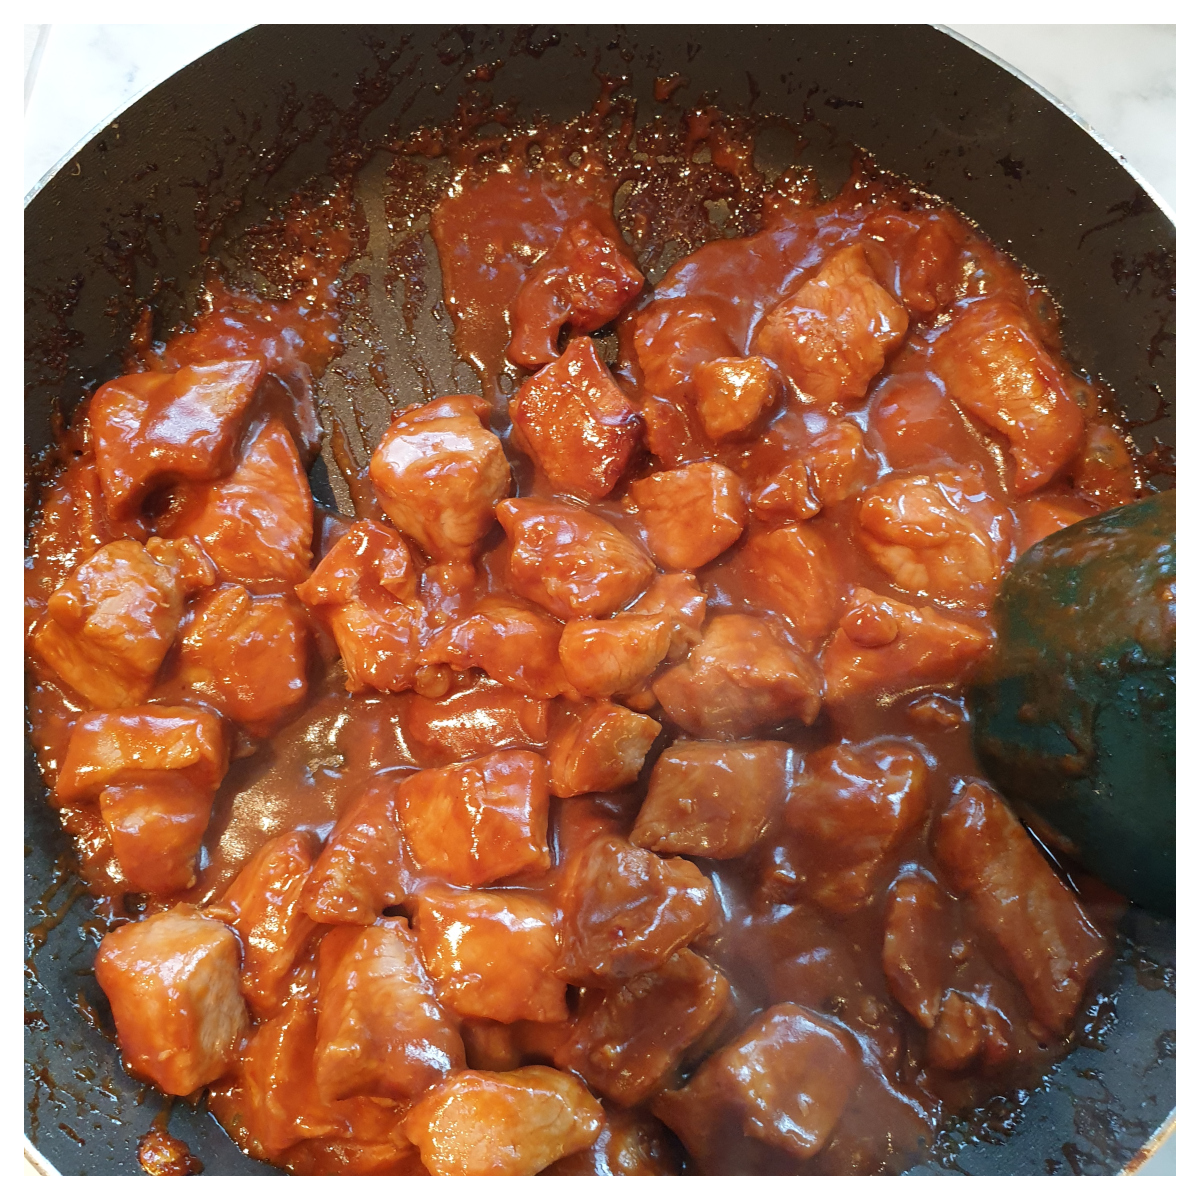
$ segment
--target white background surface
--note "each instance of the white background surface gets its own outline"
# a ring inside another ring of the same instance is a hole
[[[1167,25],[957,25],[951,27],[1019,69],[1074,111],[1129,162],[1173,209],[1175,202],[1176,133],[1175,27]],[[243,31],[248,25],[63,25],[25,26],[24,190],[27,194],[41,178],[95,129],[141,94],[215,46]],[[1175,1136],[1142,1172],[1175,1175]]]

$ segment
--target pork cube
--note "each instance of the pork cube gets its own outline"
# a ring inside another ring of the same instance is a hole
[[[822,654],[821,666],[825,676],[827,702],[841,702],[862,694],[893,694],[924,684],[952,684],[992,644],[991,631],[954,620],[928,607],[918,608],[876,594],[864,588],[854,588],[848,609]]]
[[[682,858],[661,858],[618,837],[599,837],[592,840],[568,865],[561,896],[565,974],[577,984],[627,979],[660,966],[707,929],[718,915],[716,897],[711,883],[694,864]]]
[[[605,1177],[640,1176],[673,1176],[681,1173],[680,1155],[665,1127],[648,1113],[611,1109],[606,1111],[606,1125],[591,1147],[560,1160],[541,1174]]]
[[[310,578],[296,588],[296,594],[328,627],[338,645],[346,671],[346,689],[352,693],[368,690],[400,692],[412,687],[417,675],[421,608],[417,595],[416,573],[407,546],[395,532],[373,520],[356,521],[320,562]]]
[[[1075,455],[1084,437],[1084,414],[1068,390],[1066,376],[1042,345],[1026,315],[1009,299],[984,297],[963,305],[934,344],[934,367],[946,383],[950,396],[970,414],[1006,438],[1015,466],[1013,488],[1017,495],[1025,495],[1048,483]]]
[[[243,948],[241,990],[255,1017],[266,1018],[277,1014],[287,995],[287,977],[316,927],[301,906],[302,893],[313,867],[316,848],[314,836],[301,829],[269,839],[244,865],[210,913],[227,921],[238,934]]]
[[[477,543],[492,525],[495,506],[510,490],[510,469],[498,436],[483,426],[476,411],[477,397],[445,396],[431,403],[403,410],[392,422],[370,459],[369,475],[381,505],[396,527],[435,559],[470,558]]]
[[[220,718],[192,707],[149,706],[86,714],[75,723],[55,786],[55,798],[61,804],[97,797],[105,787],[152,782],[167,772],[212,795],[226,772],[229,748]]]
[[[643,594],[627,611],[632,614],[645,615],[660,615],[668,621],[671,639],[667,657],[672,661],[682,657],[700,640],[707,606],[705,594],[699,589],[695,576],[689,573],[656,574]]]
[[[929,876],[910,871],[897,878],[889,894],[885,918],[883,966],[891,993],[924,1029],[932,1029],[937,1022],[950,965],[950,899]]]
[[[604,519],[578,508],[564,504],[522,499],[503,501],[497,508],[497,515],[509,539],[508,576],[513,590],[561,619],[602,617],[617,611],[641,592],[655,575],[654,563],[636,544]]]
[[[591,338],[575,338],[562,355],[524,382],[509,404],[509,414],[524,446],[554,488],[598,500],[607,495],[617,483],[639,439],[641,418],[599,357]]]
[[[687,732],[698,737],[742,737],[794,718],[811,725],[819,712],[823,687],[822,677],[810,660],[792,647],[763,619],[732,613],[711,619],[701,642],[693,648],[687,659],[659,676],[652,685],[654,693],[672,720]]]
[[[114,854],[130,891],[154,894],[167,894],[186,890],[196,882],[195,861],[209,822],[214,798],[213,791],[200,786],[175,771],[153,775],[148,772],[145,781],[107,786],[99,795],[99,811],[109,833]]]
[[[568,682],[582,696],[602,698],[633,692],[643,686],[667,654],[671,639],[669,623],[660,616],[646,616],[624,613],[607,620],[577,620],[566,622],[559,644],[559,657]]]
[[[535,753],[519,750],[500,751],[469,763],[419,772],[399,785],[398,800],[405,838],[418,867],[439,874],[453,885],[476,888],[523,871],[544,871],[551,865],[546,833],[549,807],[548,774],[545,760]]]
[[[845,586],[835,557],[820,530],[806,524],[791,524],[754,533],[739,551],[735,560],[737,569],[747,580],[748,588],[764,607],[787,620],[796,630],[799,637],[808,642],[820,640],[834,628],[841,610]]]
[[[1012,546],[1012,517],[1009,510],[989,495],[980,469],[972,467],[921,474],[894,473],[865,492],[857,512],[858,538],[870,557],[899,589],[952,606],[986,607],[995,598]]]
[[[570,1020],[554,1022],[520,1021],[505,1023],[479,1018],[463,1018],[462,1029],[468,1067],[475,1070],[506,1071],[536,1062],[552,1066],[554,1052],[570,1032]]]
[[[697,393],[702,365],[713,360],[737,358],[739,352],[732,342],[712,304],[703,298],[689,296],[656,299],[639,311],[635,321],[634,343],[637,359],[643,378],[644,391],[653,396],[673,401],[691,401]],[[653,453],[663,458],[658,450],[651,446]]]
[[[187,366],[173,372],[152,371],[125,376],[100,386],[89,403],[88,414],[96,460],[110,516],[118,520],[135,514],[144,499],[163,485],[185,480],[204,481],[222,478],[235,468],[237,451],[251,402],[264,374],[264,363],[256,359],[211,362]]]
[[[243,587],[236,585],[212,590],[193,608],[180,640],[179,678],[198,692],[211,698],[223,712],[257,737],[265,737],[297,711],[308,693],[309,630],[304,610],[288,596],[252,597]]]
[[[1014,538],[1015,552],[1019,556],[1039,541],[1079,521],[1095,515],[1097,510],[1088,502],[1067,494],[1048,497],[1038,496],[1019,502],[1012,508],[1016,522],[1016,530]]]
[[[438,761],[430,765],[473,758],[493,750],[544,747],[548,740],[548,704],[485,678],[472,679],[466,688],[438,698],[430,698],[413,693],[404,715],[403,728],[408,743]]]
[[[475,612],[445,627],[427,645],[419,657],[422,664],[446,664],[457,671],[480,667],[493,680],[526,695],[543,700],[551,699],[567,690],[568,684],[559,656],[559,645],[563,627],[559,622],[534,609],[501,602],[486,602]]]
[[[803,521],[811,519],[821,512],[823,505],[817,493],[815,481],[803,457],[792,460],[769,476],[751,495],[751,506],[755,514],[766,519],[781,517],[790,521]]]
[[[159,668],[174,641],[187,597],[213,583],[216,577],[206,557],[190,539],[176,543],[152,537],[145,546],[129,538],[108,543],[82,562],[48,599],[45,618],[32,638],[35,652],[94,707],[115,708],[143,703],[152,692]]]
[[[320,943],[317,1042],[313,1066],[319,1093],[328,1103],[354,1096],[367,1096],[408,1103],[464,1064],[462,1041],[439,1003],[420,960],[414,936],[402,918],[383,920],[364,929],[342,926],[327,932]]]
[[[535,1175],[558,1159],[586,1148],[596,1140],[605,1122],[602,1106],[574,1076],[543,1066],[530,1066],[509,1072],[462,1071],[430,1091],[411,1110],[405,1122],[406,1135],[419,1147],[423,1164],[433,1175]]]
[[[237,938],[224,924],[206,917],[189,904],[122,926],[104,936],[95,959],[95,976],[110,1003],[124,1060],[131,1070],[169,1095],[186,1096],[225,1073],[235,1063],[248,1022],[245,1006],[238,989],[239,953]]]
[[[764,835],[783,803],[789,782],[790,750],[787,743],[769,741],[727,742],[678,742],[658,758],[651,775],[648,792],[629,838],[635,845],[657,852],[721,859],[738,857],[748,852]]]
[[[748,430],[764,412],[778,401],[781,389],[773,368],[765,359],[757,356],[743,358],[716,358],[700,364],[695,371],[693,387],[697,412],[706,436],[714,441],[723,441]]]
[[[1110,424],[1092,421],[1087,424],[1080,450],[1068,470],[1077,491],[1090,498],[1104,510],[1132,502],[1138,494],[1138,476],[1129,449],[1120,433]]]
[[[893,470],[924,469],[940,465],[965,465],[984,461],[985,452],[957,408],[945,395],[943,385],[927,371],[898,369],[888,374],[873,394],[869,411],[868,435],[873,448],[879,449]]]
[[[1069,1030],[1082,998],[1085,986],[1105,955],[1106,945],[1068,888],[1059,878],[1002,798],[987,785],[975,781],[964,786],[939,821],[933,846],[939,863],[947,872],[951,887],[970,900],[980,925],[999,946],[1025,992],[1036,1017],[1051,1031],[1062,1036]]]
[[[395,783],[378,777],[341,814],[301,890],[300,906],[311,919],[322,924],[370,925],[381,916],[384,908],[399,902],[404,894],[401,873],[401,836]]]
[[[182,485],[180,509],[165,521],[171,537],[195,536],[227,581],[242,583],[251,591],[277,591],[281,585],[294,585],[308,577],[312,557],[313,503],[308,481],[287,428],[278,418],[269,419],[243,450],[241,459],[232,474],[214,483]]]
[[[486,1018],[507,1023],[522,1020],[549,1022],[566,1020],[565,982],[556,977],[560,951],[554,908],[535,896],[516,892],[457,892],[441,888],[424,891],[418,901],[416,933],[422,959],[442,1002],[461,1016]]]
[[[564,328],[575,335],[594,332],[616,318],[629,301],[641,291],[644,281],[624,246],[602,232],[590,218],[581,215],[565,227],[556,245],[540,258],[518,293],[512,309],[513,335],[506,354],[511,361],[532,370],[557,358],[559,335]]]
[[[717,463],[701,462],[643,477],[631,483],[628,494],[646,531],[649,548],[657,561],[669,570],[693,570],[712,560],[736,542],[744,527],[748,512],[745,490],[737,474]]]
[[[798,839],[796,859],[799,887],[809,898],[831,911],[841,913],[855,912],[869,902],[888,858],[925,819],[929,768],[915,743],[879,740],[859,745],[844,742],[809,754],[789,793],[784,812],[785,825]]]
[[[774,362],[802,395],[825,407],[855,404],[865,396],[872,379],[880,372],[889,355],[903,341],[908,325],[908,314],[878,282],[861,243],[835,251],[816,272],[766,314],[754,338],[752,350]]]
[[[793,1003],[777,1004],[758,1017],[740,1037],[710,1057],[680,1091],[661,1093],[651,1108],[680,1138],[687,1149],[703,1163],[716,1145],[728,1139],[731,1127],[804,1161],[810,1159],[829,1142],[856,1085],[861,1061],[855,1044],[848,1034],[811,1011]]]
[[[647,716],[606,701],[598,701],[568,715],[552,736],[548,751],[551,793],[561,798],[592,792],[614,791],[636,782],[649,751],[661,728],[658,722]]]
[[[587,988],[571,1036],[555,1054],[555,1066],[577,1072],[596,1092],[625,1107],[636,1106],[666,1084],[687,1053],[721,1018],[729,1017],[732,1005],[729,981],[701,957],[686,949],[679,951],[658,969],[637,975],[613,990]]]
[[[968,996],[951,989],[945,995],[937,1021],[927,1041],[927,1051],[930,1064],[942,1070],[955,1072],[964,1070],[977,1061],[984,1071],[999,1066],[1011,1058],[1013,1050],[1011,1025],[1003,1012],[989,1002],[987,996]]]

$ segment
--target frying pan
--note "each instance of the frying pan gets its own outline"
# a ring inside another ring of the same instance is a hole
[[[685,79],[672,104],[711,100],[729,112],[783,114],[804,136],[801,154],[834,187],[854,145],[867,147],[881,163],[951,202],[1042,278],[1064,306],[1066,351],[1079,366],[1111,386],[1142,450],[1154,455],[1160,484],[1172,485],[1174,432],[1174,226],[1139,182],[1071,117],[1031,86],[956,39],[928,26],[815,26],[772,27],[260,27],[224,44],[156,88],[96,135],[36,193],[26,208],[26,447],[30,463],[52,439],[53,418],[121,369],[121,355],[143,303],[153,303],[159,333],[194,312],[204,262],[336,157],[361,162],[357,188],[373,229],[367,255],[349,269],[363,276],[371,314],[322,384],[321,401],[366,443],[379,436],[393,406],[421,395],[411,359],[403,353],[401,301],[383,286],[389,236],[383,208],[387,155],[371,149],[389,135],[448,118],[466,86],[518,101],[520,114],[565,119],[595,102],[599,75],[624,76],[642,114],[656,110],[654,80],[677,72]],[[1039,1089],[1000,1097],[951,1131],[923,1173],[1115,1173],[1136,1167],[1173,1120],[1175,1089],[1174,923],[1133,909],[1124,923],[1118,954],[1082,1022],[1079,1047]],[[26,759],[26,1134],[41,1155],[63,1174],[137,1175],[136,1143],[163,1110],[162,1097],[123,1074],[105,1001],[89,970],[100,931],[76,880],[30,753]],[[243,1156],[206,1112],[177,1101],[169,1125],[212,1174],[275,1174]],[[440,391],[476,390],[451,349],[444,321],[418,321],[422,362]],[[348,511],[348,496],[332,461],[318,460],[312,476],[317,497]],[[796,157],[796,141],[763,139],[759,157],[779,169]],[[367,369],[372,351],[385,355],[386,377]],[[426,308],[440,295],[432,276]]]

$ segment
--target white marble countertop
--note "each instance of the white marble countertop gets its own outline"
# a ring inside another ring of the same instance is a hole
[[[1173,209],[1175,204],[1176,146],[1175,27],[1171,25],[955,25],[950,27],[1024,73],[1071,109],[1116,150]],[[26,194],[66,155],[97,128],[147,90],[209,50],[250,27],[244,24],[112,25],[25,25],[24,185]],[[1174,1134],[1141,1173],[1175,1175]]]

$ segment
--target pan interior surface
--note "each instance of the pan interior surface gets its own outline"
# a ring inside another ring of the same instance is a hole
[[[370,233],[364,255],[351,264],[345,352],[320,383],[321,405],[350,432],[351,453],[361,465],[395,408],[434,392],[477,392],[481,381],[454,351],[433,254],[425,254],[427,300],[415,307],[396,283],[396,251],[414,233],[395,217],[387,142],[423,124],[447,122],[461,103],[514,104],[521,119],[565,120],[589,109],[605,85],[637,98],[639,119],[708,101],[733,114],[786,116],[759,140],[760,161],[774,171],[803,160],[830,191],[842,181],[855,147],[957,207],[1044,281],[1068,314],[1064,334],[1070,358],[1112,388],[1140,448],[1171,479],[1174,441],[1173,226],[1119,164],[1067,116],[1017,79],[945,35],[922,26],[473,28],[276,26],[256,29],[222,46],[153,91],[98,136],[34,198],[26,212],[26,448],[31,465],[51,442],[56,418],[120,368],[142,307],[152,305],[160,334],[192,315],[208,256],[234,260],[241,236],[308,180],[351,165]],[[1034,1093],[997,1097],[980,1113],[953,1126],[922,1173],[1115,1173],[1133,1158],[1174,1110],[1174,923],[1135,910],[1128,916],[1118,954],[1085,1018],[1078,1047]],[[125,1075],[91,963],[103,928],[93,919],[30,752],[26,764],[26,1134],[62,1174],[138,1174],[137,1143],[163,1109],[163,1098]],[[211,1174],[276,1174],[275,1169],[244,1157],[205,1110],[178,1102],[169,1123]],[[328,443],[311,477],[316,498],[350,513],[350,494]],[[674,81],[667,102],[655,99],[656,81]]]

